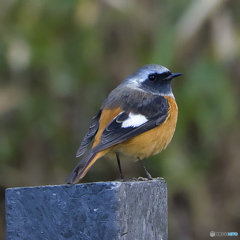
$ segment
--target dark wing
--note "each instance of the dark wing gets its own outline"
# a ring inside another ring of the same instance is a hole
[[[97,115],[92,118],[92,121],[89,127],[89,129],[82,142],[76,154],[76,157],[79,157],[84,154],[87,149],[87,148],[89,144],[92,140],[96,134],[98,130],[99,126],[99,121],[101,114],[102,111],[100,110]]]
[[[131,111],[127,113],[129,111],[123,111],[112,120],[105,129],[102,134],[101,140],[99,144],[93,149],[97,152],[101,151],[110,147],[128,140],[138,135],[150,130],[159,125],[163,123],[166,119],[168,115],[169,107],[167,99],[162,96],[156,96],[155,98],[150,100],[146,100],[139,104],[135,110],[136,111]]]

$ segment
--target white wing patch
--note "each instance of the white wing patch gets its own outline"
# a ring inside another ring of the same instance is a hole
[[[123,128],[132,127],[137,127],[147,122],[148,121],[146,117],[140,114],[129,113],[129,118],[124,121],[123,122],[121,127]]]

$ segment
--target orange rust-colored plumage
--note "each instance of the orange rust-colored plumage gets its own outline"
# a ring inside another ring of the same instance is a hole
[[[106,154],[112,149],[108,148],[106,149],[96,153],[91,151],[88,152],[68,177],[66,181],[68,183],[74,183],[74,184],[80,181],[86,174],[92,165],[100,158]],[[106,127],[122,110],[120,107],[119,108],[113,109],[106,109],[102,110],[102,113],[99,122],[99,128],[95,137],[94,143],[93,144],[92,149],[100,143],[102,133]]]
[[[104,150],[100,152],[99,152],[92,158],[91,159],[89,163],[88,164],[87,163],[85,167],[81,169],[81,173],[75,181],[74,183],[76,183],[85,176],[88,171],[95,162],[100,158],[106,154],[109,150],[107,149],[105,150]]]
[[[117,152],[127,156],[133,157],[136,160],[138,156],[141,159],[146,158],[152,155],[155,155],[165,149],[170,142],[173,136],[176,126],[177,119],[178,113],[178,108],[174,98],[166,96],[165,98],[168,100],[169,105],[169,109],[168,116],[164,122],[160,125],[127,141],[121,143],[102,151],[104,154],[98,157],[99,158],[106,154],[110,156]],[[113,110],[103,110],[103,112],[100,121],[100,126],[94,141],[93,147],[97,146],[100,141],[101,137],[103,131],[111,120],[121,112],[120,108]]]
[[[127,156],[134,157],[135,159],[138,157],[141,159],[146,158],[152,155],[156,155],[157,154],[167,147],[171,140],[173,136],[176,126],[178,111],[177,105],[174,98],[166,96],[165,98],[168,100],[169,105],[169,109],[168,116],[164,122],[160,125],[127,141],[112,147],[111,151],[115,152],[119,152]]]
[[[80,181],[85,175],[93,164],[100,158],[106,154],[110,156],[116,152],[131,157],[135,159],[139,158],[142,159],[157,154],[167,147],[171,140],[173,136],[176,126],[178,111],[177,105],[174,98],[166,96],[165,97],[168,101],[169,107],[168,116],[164,122],[160,125],[131,139],[108,148],[103,150],[99,152],[88,152],[87,154],[70,175],[67,181],[71,183],[76,183]],[[122,112],[122,110],[120,107],[115,109],[106,109],[102,110],[102,113],[99,122],[100,122],[98,131],[93,144],[92,149],[96,147],[100,142],[102,133],[107,126],[118,114]]]
[[[96,134],[94,142],[92,148],[93,148],[99,144],[100,142],[102,133],[108,124],[121,112],[122,112],[122,110],[119,106],[119,108],[113,109],[106,109],[102,110],[102,113],[99,122],[99,128],[97,134]]]

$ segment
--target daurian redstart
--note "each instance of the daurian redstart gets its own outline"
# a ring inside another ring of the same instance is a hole
[[[142,67],[135,73],[129,76],[119,85],[112,91],[102,105],[99,112],[93,118],[88,131],[81,144],[77,152],[76,157],[80,157],[85,153],[90,142],[94,139],[92,147],[86,154],[65,181],[70,184],[79,182],[85,175],[93,164],[100,158],[105,155],[111,156],[112,155],[117,157],[120,173],[122,177],[119,155],[126,155],[135,160],[141,160],[150,156],[157,154],[167,147],[173,136],[176,126],[178,112],[178,108],[172,91],[171,84],[172,79],[183,74],[180,73],[171,73],[166,67],[155,64],[150,64]],[[148,178],[151,178],[145,168],[144,168]]]

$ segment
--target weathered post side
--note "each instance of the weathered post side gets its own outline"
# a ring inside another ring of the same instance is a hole
[[[109,240],[127,239],[132,240],[136,239],[167,240],[168,236],[167,217],[167,183],[163,180],[156,179],[149,181],[117,182],[102,182],[72,185],[43,186],[37,187],[15,188],[6,189],[6,239],[25,239],[60,240],[64,239]]]

